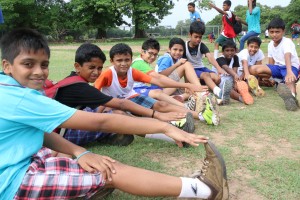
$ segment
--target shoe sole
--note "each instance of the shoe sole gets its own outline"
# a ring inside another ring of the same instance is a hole
[[[223,85],[222,92],[222,97],[221,95],[222,103],[223,105],[228,104],[229,104],[230,100],[230,93],[233,87],[233,85],[232,81],[226,80]]]
[[[182,130],[189,133],[193,134],[195,130],[194,119],[192,113],[188,112],[186,115],[186,122]],[[187,147],[191,146],[187,143],[183,142],[183,147],[187,148]]]
[[[252,93],[256,96],[262,97],[262,95],[263,97],[265,93],[259,86],[258,81],[255,76],[251,75],[248,78],[248,84],[251,89]]]
[[[204,100],[207,95],[205,94],[202,95],[200,92],[197,92],[196,95],[196,102],[195,111],[198,113],[202,111],[203,111],[204,107],[204,103],[203,98]]]
[[[227,174],[225,162],[223,157],[219,151],[213,143],[213,141],[212,143],[209,139],[208,142],[204,145],[208,145],[212,150],[217,157],[221,164],[223,171],[223,177],[227,182]]]
[[[279,95],[283,100],[285,104],[286,109],[290,111],[296,111],[298,108],[297,102],[295,97],[292,94],[289,88],[285,84],[280,83],[277,87],[277,91]]]
[[[240,94],[241,95],[243,100],[245,104],[250,105],[254,103],[254,102],[253,98],[249,92],[248,88],[248,84],[247,86],[246,82],[242,81],[237,81],[237,89]]]
[[[212,120],[213,125],[217,126],[217,124],[218,126],[220,122],[220,118],[218,109],[218,105],[216,97],[212,95],[209,95],[207,96],[210,108],[211,109],[213,113]]]

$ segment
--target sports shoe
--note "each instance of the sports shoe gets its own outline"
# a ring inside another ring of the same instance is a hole
[[[277,91],[279,95],[284,101],[286,109],[290,111],[296,111],[298,108],[298,103],[296,98],[292,95],[291,90],[285,85],[287,84],[279,83],[277,87]]]
[[[212,125],[218,125],[220,123],[220,119],[218,111],[218,106],[216,97],[212,94],[209,94],[206,98],[206,105],[205,109],[201,112],[198,114],[200,115],[204,118],[207,124]]]
[[[254,103],[254,102],[253,98],[249,92],[248,87],[248,86],[245,81],[237,81],[237,89],[239,93],[242,97],[243,100],[245,104],[249,105]]]
[[[198,114],[200,112],[205,108],[206,98],[209,94],[209,92],[207,91],[205,92],[197,92],[195,93],[196,105],[195,110]]]
[[[265,95],[265,93],[262,88],[261,89],[258,83],[258,81],[256,77],[252,75],[249,75],[248,80],[248,84],[251,89],[251,92],[256,96],[261,97]]]
[[[111,133],[113,134],[108,134],[107,136],[102,139],[98,140],[101,144],[117,146],[127,146],[133,142],[134,141],[134,137],[133,135],[129,135],[121,134]]]
[[[225,200],[229,199],[229,189],[227,181],[227,175],[225,162],[221,154],[217,149],[214,144],[210,141],[209,141],[204,145],[206,152],[206,158],[204,159],[202,169],[192,175],[193,178],[197,178],[208,186],[211,190],[211,194],[209,198],[207,199],[212,200]]]
[[[196,105],[196,100],[194,96],[192,95],[191,95],[188,100],[185,104],[185,107],[190,110],[193,111],[195,111]]]
[[[219,99],[223,100],[221,102],[223,105],[228,104],[229,104],[230,100],[230,93],[233,87],[233,84],[232,80],[225,80],[220,92],[219,97]]]

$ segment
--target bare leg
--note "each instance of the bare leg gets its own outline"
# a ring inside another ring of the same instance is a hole
[[[250,74],[256,76],[266,78],[270,78],[272,75],[272,73],[269,67],[265,65],[254,65],[250,67],[249,70]]]
[[[113,173],[112,182],[107,181],[106,187],[113,187],[134,195],[147,196],[169,196],[178,197],[181,191],[182,185],[181,179],[177,177],[174,177],[167,175],[142,169],[129,166],[119,163],[115,163],[114,166],[116,170],[116,174]]]
[[[149,92],[149,96],[155,99],[162,101],[168,102],[168,103],[182,107],[184,107],[184,104],[178,101],[172,97],[165,93],[161,90],[157,89],[159,90],[152,90]],[[170,89],[172,88],[167,88]]]
[[[211,77],[211,74],[206,72],[203,72],[202,74],[201,72],[200,79],[203,79],[208,87],[209,89],[213,90],[217,85],[218,84],[220,83],[220,78],[218,79],[215,77],[213,78],[217,80],[214,81],[212,76],[214,76],[213,74]]]

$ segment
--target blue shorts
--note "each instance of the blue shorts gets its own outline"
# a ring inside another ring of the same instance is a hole
[[[200,77],[203,72],[214,73],[215,73],[215,72],[205,67],[201,67],[203,68],[194,68],[194,69],[196,73],[198,78],[199,77],[200,79]]]
[[[143,95],[148,96],[149,96],[149,92],[152,90],[158,89],[163,90],[162,88],[156,85],[153,85],[149,86],[139,87],[133,88],[135,92],[136,92]]]
[[[287,73],[286,66],[282,66],[267,64],[267,65],[271,71],[273,79],[274,78],[285,79],[285,77]],[[292,66],[292,71],[296,77],[298,77],[299,71],[297,68]]]
[[[292,39],[295,39],[299,38],[299,34],[292,34]]]
[[[147,108],[152,108],[153,106],[153,105],[158,101],[148,96],[140,95],[132,98],[129,98],[130,101],[131,99],[131,101],[140,105]]]

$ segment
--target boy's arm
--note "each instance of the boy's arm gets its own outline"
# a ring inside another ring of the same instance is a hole
[[[250,74],[249,70],[248,61],[246,60],[242,60],[242,64],[244,73],[244,79],[248,80],[248,78]]]
[[[153,118],[159,119],[159,120],[168,122],[169,121],[178,120],[184,118],[186,114],[184,113],[171,112],[167,113],[163,113],[156,111],[154,113],[154,110],[147,108],[144,107],[129,100],[125,99],[123,99],[113,98],[113,99],[106,103],[105,106],[121,110],[125,111],[129,111],[133,114],[151,118],[153,114]]]
[[[225,70],[221,68],[215,59],[211,54],[212,53],[206,53],[205,55],[208,59],[209,63],[213,65],[215,67],[216,67],[217,70],[219,75],[224,74],[224,75],[228,75],[228,74]]]
[[[215,9],[216,10],[221,14],[223,15],[227,15],[226,11],[224,11],[221,9],[215,6],[213,3],[209,2],[210,7]]]
[[[291,57],[291,53],[287,52],[289,53],[285,53],[284,56],[285,61],[286,65],[287,75],[286,73],[285,81],[289,83],[292,82],[296,81],[297,79],[293,72],[292,71]]]
[[[240,18],[240,17],[237,16],[235,17],[236,21],[240,22],[245,25],[248,26],[247,22]]]
[[[149,118],[131,117],[123,115],[117,114],[112,114],[92,113],[79,110],[72,115],[69,119],[62,123],[60,127],[81,130],[97,131],[108,132],[112,132],[120,134],[130,134],[141,135],[159,133],[163,133],[177,141],[178,146],[182,146],[181,142],[186,142],[194,146],[198,146],[198,143],[204,143],[208,140],[206,137],[195,134],[190,134],[183,131],[165,122],[162,122],[158,120]],[[61,153],[66,153],[65,151]]]
[[[227,65],[222,65],[222,68],[230,75],[235,79],[233,80],[239,80],[239,77],[235,71]]]
[[[115,171],[113,164],[116,161],[107,156],[103,156],[91,153],[87,153],[81,156],[80,155],[85,152],[86,152],[86,149],[72,143],[59,135],[59,134],[53,132],[49,134],[47,133],[44,134],[44,141],[43,146],[44,146],[51,149],[52,150],[66,154],[71,155],[77,158],[78,158],[79,155],[81,157],[77,160],[79,165],[85,170],[91,173],[100,172],[103,176],[105,181],[106,180],[111,180],[112,176],[111,174],[116,172]]]
[[[159,73],[165,76],[169,76],[174,70],[183,64],[187,61],[187,59],[181,58],[180,60],[173,65],[160,72]]]

